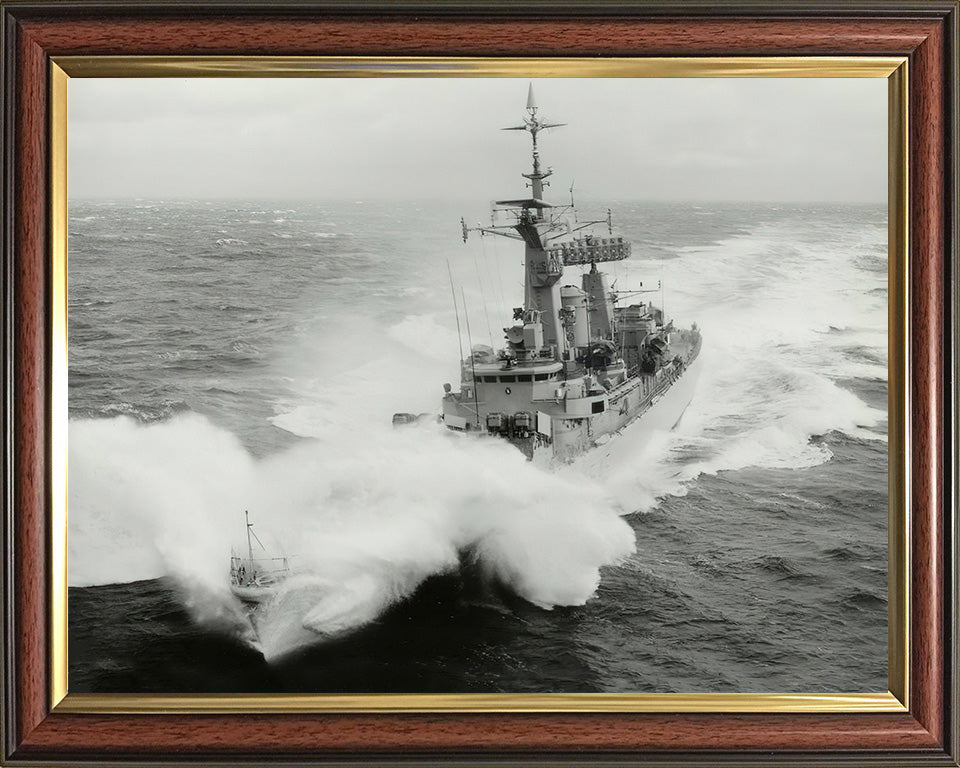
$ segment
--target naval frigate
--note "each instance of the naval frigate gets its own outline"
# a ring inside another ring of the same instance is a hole
[[[520,240],[525,246],[524,306],[514,309],[512,326],[504,328],[506,346],[499,351],[477,344],[461,362],[459,391],[445,384],[441,420],[451,430],[475,431],[509,440],[531,458],[544,457],[553,462],[568,462],[635,421],[642,422],[634,428],[651,432],[675,427],[693,395],[702,336],[695,323],[688,329],[679,328],[665,318],[661,306],[635,299],[646,291],[614,291],[598,264],[630,258],[632,245],[614,232],[609,209],[605,220],[583,221],[577,219],[571,191],[570,205],[554,206],[543,198],[552,169],[541,166],[537,134],[566,124],[546,122],[539,114],[531,83],[523,123],[502,129],[527,132],[532,140],[532,171],[523,174],[531,196],[494,202],[490,226],[469,227],[460,219],[464,243],[471,232]],[[566,267],[582,268],[579,286],[564,280]],[[395,423],[405,422],[404,414],[396,414]],[[595,231],[605,225],[605,237]]]

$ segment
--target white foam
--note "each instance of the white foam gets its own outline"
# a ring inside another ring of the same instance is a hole
[[[596,591],[602,565],[618,562],[634,550],[633,532],[619,515],[650,509],[663,495],[682,494],[697,475],[752,467],[805,468],[830,460],[830,449],[813,437],[837,430],[868,439],[882,439],[885,416],[836,383],[845,377],[885,378],[886,308],[882,274],[865,273],[855,262],[864,250],[884,248],[863,234],[838,235],[829,252],[803,238],[805,233],[771,228],[705,248],[688,248],[664,265],[633,261],[635,272],[663,274],[667,312],[684,325],[696,319],[705,332],[698,392],[676,430],[648,437],[641,421],[576,463],[552,473],[528,463],[518,451],[499,441],[463,439],[433,424],[395,430],[389,426],[393,411],[437,412],[444,381],[457,385],[459,348],[452,310],[442,313],[438,296],[447,296],[446,270],[432,270],[423,295],[391,320],[325,303],[274,360],[293,394],[278,406],[272,423],[311,441],[263,460],[253,460],[235,437],[194,414],[146,427],[124,418],[70,422],[70,584],[83,585],[172,574],[187,586],[193,612],[203,620],[232,622],[239,609],[226,588],[229,547],[242,544],[243,509],[251,510],[258,533],[271,548],[295,555],[298,573],[262,613],[258,645],[268,658],[366,624],[433,574],[453,570],[466,549],[478,554],[481,568],[532,603],[545,607],[583,603]],[[486,301],[467,291],[476,341],[484,341],[489,305],[510,306],[517,261],[486,271]],[[478,271],[479,245],[451,259],[457,285]],[[849,354],[857,346],[870,353],[864,358]]]
[[[685,493],[686,483],[700,475],[747,468],[802,469],[829,461],[833,453],[817,437],[836,430],[860,439],[885,441],[886,413],[865,403],[837,381],[852,378],[886,380],[886,295],[871,289],[885,285],[885,273],[865,272],[856,262],[865,250],[882,259],[885,246],[884,232],[855,228],[823,243],[806,243],[804,233],[776,224],[711,246],[680,249],[680,257],[660,265],[637,261],[638,268],[654,274],[663,268],[667,311],[685,322],[698,321],[703,331],[702,370],[697,391],[677,429],[648,441],[642,420],[574,464],[573,471],[602,482],[609,495],[624,512],[649,510],[663,496]],[[852,354],[858,348],[867,353],[872,362]]]
[[[196,415],[183,415],[161,424],[142,426],[126,418],[71,422],[70,583],[76,585],[130,580],[130,561],[141,561],[135,577],[146,578],[168,572],[206,599],[193,598],[193,606],[207,616],[223,610],[231,545],[243,547],[242,510],[250,509],[258,534],[271,549],[293,555],[302,580],[263,615],[258,626],[262,651],[270,657],[368,622],[390,604],[410,594],[426,577],[455,568],[461,551],[476,551],[484,568],[530,602],[545,607],[583,603],[597,590],[600,566],[618,561],[633,552],[634,535],[597,486],[550,475],[528,463],[519,452],[502,442],[458,439],[436,425],[395,431],[387,425],[359,432],[345,426],[327,428],[315,441],[255,462],[231,435]]]

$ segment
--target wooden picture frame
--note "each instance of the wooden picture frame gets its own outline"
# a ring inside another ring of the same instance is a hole
[[[2,2],[3,164],[4,599],[3,738],[0,760],[13,765],[64,763],[357,763],[754,764],[958,765],[956,438],[957,166],[957,2],[893,2],[683,3],[405,4],[401,3],[111,2]],[[64,562],[50,541],[65,534],[56,501],[66,478],[55,425],[65,409],[65,382],[57,368],[58,283],[49,255],[66,237],[52,212],[64,207],[49,179],[62,156],[64,137],[57,132],[59,61],[78,56],[92,72],[101,57],[204,57],[214,66],[239,66],[233,57],[541,57],[904,57],[903,87],[908,173],[901,191],[892,190],[891,205],[907,212],[903,235],[908,262],[905,396],[908,532],[902,541],[907,589],[902,604],[906,625],[903,706],[853,711],[763,711],[762,707],[677,706],[675,711],[614,711],[479,707],[472,711],[347,707],[345,711],[262,707],[257,699],[231,708],[158,706],[65,706],[55,672],[66,649],[57,641],[66,609],[51,598],[51,584],[64,575]]]

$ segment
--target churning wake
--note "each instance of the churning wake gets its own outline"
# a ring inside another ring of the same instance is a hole
[[[805,468],[830,460],[829,448],[815,437],[837,430],[861,439],[884,440],[886,414],[844,386],[850,378],[886,382],[883,228],[817,233],[811,246],[807,231],[788,231],[781,224],[707,246],[674,250],[674,258],[660,264],[639,262],[635,268],[659,274],[669,288],[666,310],[682,324],[697,321],[705,334],[697,392],[681,421],[672,432],[646,435],[641,420],[574,463],[551,472],[535,466],[504,442],[455,436],[433,423],[396,431],[388,425],[392,411],[436,411],[441,383],[455,377],[458,341],[450,317],[438,317],[430,303],[388,321],[352,312],[346,322],[320,317],[275,366],[293,381],[290,398],[278,397],[272,424],[305,439],[294,447],[256,459],[229,428],[190,411],[147,425],[127,416],[70,421],[69,580],[74,587],[173,576],[196,620],[235,633],[260,649],[268,660],[370,623],[433,575],[456,571],[467,552],[484,574],[541,608],[582,604],[596,592],[602,567],[616,564],[635,552],[634,532],[622,516],[647,510],[667,494],[681,494],[698,475],[748,467]],[[244,547],[244,509],[270,553],[290,556],[294,572],[271,602],[259,609],[254,636],[228,586],[230,549]]]

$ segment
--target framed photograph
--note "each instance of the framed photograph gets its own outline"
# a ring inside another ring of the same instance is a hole
[[[5,478],[3,763],[515,763],[958,765],[956,419],[957,2],[674,5],[540,4],[511,9],[492,5],[2,3]]]

